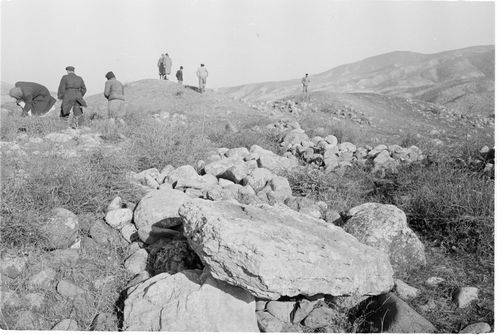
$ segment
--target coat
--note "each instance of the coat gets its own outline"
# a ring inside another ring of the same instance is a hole
[[[25,102],[25,105],[23,109],[23,115],[25,115],[31,110],[32,115],[42,115],[48,112],[52,108],[56,101],[55,97],[52,97],[48,89],[44,86],[37,83],[31,82],[16,82],[14,85],[22,90],[22,97],[19,99]]]
[[[115,78],[110,78],[112,79],[107,80],[105,84],[104,95],[108,100],[125,100],[124,91],[124,89],[122,83]]]
[[[82,78],[73,73],[66,74],[61,79],[58,91],[58,98],[63,100],[61,108],[62,108],[63,114],[68,114],[73,106],[77,106],[88,107],[83,97],[86,92],[86,88],[84,82]]]
[[[178,81],[183,81],[183,71],[179,69],[176,73],[176,77]]]
[[[198,78],[205,79],[208,77],[208,72],[206,68],[204,67],[199,67],[196,74]]]

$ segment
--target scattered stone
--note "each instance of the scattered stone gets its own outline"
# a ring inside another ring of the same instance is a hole
[[[67,331],[77,331],[81,330],[76,321],[69,319],[64,319],[55,325],[52,329],[52,330]]]
[[[291,323],[291,316],[295,306],[296,302],[294,301],[269,301],[266,306],[266,311],[281,321],[289,323],[290,321]]]
[[[113,211],[114,210],[121,209],[122,207],[122,198],[118,196],[111,201],[107,208],[107,212]]]
[[[14,254],[7,253],[3,253],[0,259],[0,273],[8,277],[13,279],[19,276],[25,270],[28,259],[26,256],[18,256]]]
[[[296,212],[283,205],[270,206],[266,205],[245,206],[227,202],[214,202],[198,199],[194,199],[180,207],[179,213],[184,220],[184,233],[193,249],[200,257],[215,278],[246,289],[256,297],[275,300],[282,296],[295,296],[301,294],[309,296],[319,293],[335,295],[376,294],[390,290],[393,285],[392,270],[386,255],[359,242],[340,228],[322,221]]]
[[[63,296],[67,298],[75,298],[76,296],[85,294],[85,290],[81,288],[72,282],[68,280],[61,280],[57,285],[57,292]]]
[[[297,308],[294,313],[292,322],[295,324],[299,323],[307,317],[311,312],[314,308],[318,301],[311,301],[307,299],[301,299],[297,304]]]
[[[127,270],[131,273],[134,274],[138,274],[146,270],[147,264],[148,254],[146,250],[144,249],[139,249],[126,259],[124,265]]]
[[[130,243],[134,241],[138,238],[138,233],[137,229],[134,224],[129,223],[122,227],[120,231],[123,237],[126,241]]]
[[[404,300],[410,300],[415,298],[419,295],[420,291],[418,289],[411,286],[399,279],[394,279],[395,285],[395,289],[398,296]]]
[[[395,206],[375,203],[366,203],[349,210],[347,214],[348,220],[344,227],[345,231],[356,237],[359,241],[384,252],[389,255],[393,268],[397,271],[403,271],[418,268],[426,265],[426,260],[424,246],[417,236],[408,226],[405,213]]]
[[[129,331],[175,331],[232,332],[258,332],[254,298],[244,290],[224,283],[214,279],[207,274],[201,275],[201,271],[189,270],[172,275],[163,273],[151,278],[130,291],[125,301],[123,329]]]
[[[446,280],[440,277],[431,277],[426,280],[425,285],[429,287],[435,288],[437,287],[444,282]]]
[[[179,217],[178,213],[179,207],[191,198],[179,190],[163,189],[162,190],[152,191],[142,198],[134,212],[134,222],[137,229],[144,227],[155,225],[165,228],[174,227],[180,225],[182,222]]]
[[[453,301],[456,305],[457,303],[458,308],[465,308],[469,306],[472,302],[478,299],[478,297],[479,289],[475,287],[462,287],[457,289],[453,293]]]
[[[476,323],[469,325],[460,331],[459,333],[472,334],[490,333],[491,332],[491,328],[489,324],[484,322],[478,322],[480,323]]]
[[[261,332],[270,333],[275,333],[282,332],[283,329],[285,325],[285,323],[272,315],[269,313],[265,311],[257,311],[256,313],[258,328],[259,328]]]
[[[131,209],[127,208],[118,208],[120,209],[115,209],[107,212],[106,216],[105,217],[105,221],[112,227],[118,230],[119,230],[129,223],[131,223],[133,216],[133,212]]]
[[[56,249],[62,249],[70,247],[76,240],[78,236],[78,220],[77,216],[67,209],[61,208],[55,208],[50,213],[50,219],[39,227],[42,233],[47,240],[50,247]]]
[[[56,275],[56,271],[54,269],[50,268],[46,268],[46,269],[41,270],[35,274],[29,279],[28,284],[30,288],[37,288],[52,289],[52,281],[55,279]]]
[[[311,313],[303,320],[303,324],[308,328],[315,329],[327,326],[332,323],[332,319],[336,316],[335,312],[331,309],[323,305],[323,306],[313,309]]]
[[[106,246],[125,246],[127,243],[122,237],[121,233],[105,223],[104,221],[100,220],[96,220],[91,226],[89,231],[89,235],[91,236],[94,241],[101,245]]]
[[[369,326],[368,332],[408,333],[433,333],[438,330],[427,320],[420,315],[402,300],[392,293],[387,293],[368,300],[359,307],[359,310],[367,317],[365,326]]]
[[[265,310],[266,305],[268,302],[268,300],[256,300],[256,309],[254,310],[258,311]]]

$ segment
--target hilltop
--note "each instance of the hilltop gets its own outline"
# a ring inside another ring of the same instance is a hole
[[[471,105],[474,112],[486,115],[494,113],[494,46],[479,46],[431,54],[424,54],[406,51],[397,51],[368,58],[357,62],[336,67],[330,70],[317,74],[310,74],[312,91],[323,91],[341,93],[360,92],[402,96],[440,104],[467,112]],[[219,91],[237,99],[265,101],[300,93],[301,88],[300,79],[294,79],[285,81],[259,83],[219,89]]]

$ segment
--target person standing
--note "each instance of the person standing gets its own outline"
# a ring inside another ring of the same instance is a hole
[[[110,121],[110,123],[114,123],[114,120],[119,117],[123,116],[125,100],[124,89],[123,84],[117,80],[113,72],[109,71],[105,76],[107,80],[105,84],[104,95],[108,102],[108,118]]]
[[[9,96],[16,99],[16,104],[22,107],[22,111],[21,116],[26,117],[24,116],[32,115],[43,116],[50,111],[55,109],[54,106],[56,99],[52,97],[48,89],[44,86],[40,84],[32,82],[20,82],[15,82],[15,87],[9,90]]]
[[[83,97],[87,91],[83,79],[75,74],[73,65],[66,67],[67,74],[62,77],[58,89],[58,99],[62,99],[61,112],[61,119],[66,122],[68,122],[71,110],[73,110],[73,123],[70,127],[75,128],[83,124],[83,112],[82,107],[88,107]]]
[[[306,73],[304,77],[302,79],[302,89],[303,93],[308,93],[308,87],[310,83],[310,80],[307,73]]]
[[[164,61],[165,73],[165,79],[168,80],[168,75],[172,74],[171,73],[172,65],[172,60],[169,56],[168,53],[165,53]]]
[[[165,67],[164,63],[165,59],[165,54],[161,54],[160,59],[159,57],[158,63],[159,75],[160,79],[166,79],[165,72]]]
[[[176,77],[177,79],[179,84],[182,85],[183,83],[183,66],[180,66],[179,71],[178,69],[176,73]]]
[[[208,72],[204,64],[201,64],[196,73],[197,76],[199,80],[199,87],[200,93],[203,93],[205,90],[206,83],[208,75]]]

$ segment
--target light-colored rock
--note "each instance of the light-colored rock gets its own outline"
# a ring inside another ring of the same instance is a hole
[[[386,145],[382,144],[379,145],[378,145],[374,148],[368,152],[368,157],[375,157],[380,153],[385,150],[386,152],[388,149],[388,148]]]
[[[292,196],[292,190],[290,186],[287,178],[280,176],[273,176],[273,177],[270,181],[270,186],[272,190],[271,194],[268,196],[270,197],[277,202],[283,203]]]
[[[74,283],[68,280],[61,280],[57,285],[57,292],[60,294],[64,297],[69,298],[74,298],[79,295],[83,295],[85,294],[85,290],[81,288]]]
[[[392,265],[395,270],[401,270],[414,269],[426,265],[426,260],[424,246],[414,232],[408,227],[405,213],[395,206],[375,203],[366,203],[349,210],[347,214],[349,218],[347,222],[343,227],[345,231],[355,236],[361,242],[384,252],[389,255]]]
[[[333,135],[329,135],[325,137],[325,141],[328,143],[336,146],[338,143],[338,138]]]
[[[411,286],[399,279],[395,279],[394,281],[395,283],[395,287],[396,293],[401,299],[406,300],[410,300],[415,298],[419,295],[420,291],[418,289]]]
[[[45,268],[36,273],[29,279],[28,284],[30,288],[37,288],[52,289],[52,283],[56,276],[56,272],[54,269],[50,268]]]
[[[440,277],[436,277],[434,276],[429,278],[425,281],[425,284],[426,286],[435,288],[437,287],[444,282],[446,280]]]
[[[246,289],[256,297],[275,300],[281,296],[295,296],[301,294],[309,296],[319,293],[334,295],[375,295],[389,290],[393,287],[392,269],[385,254],[362,244],[338,227],[296,212],[283,205],[270,206],[266,205],[245,206],[227,202],[213,202],[199,199],[195,199],[180,208],[179,213],[184,220],[184,233],[193,249],[200,257],[215,278]]]
[[[124,288],[124,290],[128,290],[128,289],[138,285],[143,282],[147,280],[151,277],[148,271],[142,271],[134,276],[126,285]]]
[[[247,165],[242,162],[242,163],[237,165],[233,165],[220,175],[220,178],[226,179],[232,181],[233,183],[240,184],[245,177],[251,172],[251,170]]]
[[[23,271],[25,270],[28,259],[26,256],[20,256],[10,253],[3,253],[0,259],[0,273],[10,278],[15,278],[22,274]]]
[[[153,225],[166,228],[173,227],[181,224],[178,214],[178,209],[182,204],[191,198],[178,190],[163,189],[150,192],[142,198],[134,212],[134,223],[137,229]]]
[[[133,216],[133,212],[131,209],[127,208],[120,208],[114,210],[108,211],[105,217],[105,221],[112,227],[118,230],[119,230],[129,223],[131,223]]]
[[[323,306],[313,309],[311,313],[303,320],[304,325],[309,328],[314,329],[320,328],[329,325],[336,316],[335,312],[331,309],[323,305]]]
[[[122,198],[118,196],[111,201],[107,208],[107,212],[118,209],[122,208]]]
[[[291,316],[297,302],[293,301],[269,301],[266,306],[266,311],[281,321],[290,323],[291,321]]]
[[[250,153],[248,149],[244,147],[239,147],[241,148],[233,148],[228,150],[225,154],[225,156],[229,158],[233,158],[241,160],[244,160]]]
[[[161,170],[159,174],[156,178],[156,180],[160,185],[164,183],[165,179],[171,172],[175,170],[175,169],[171,164],[167,165]]]
[[[124,265],[127,270],[134,275],[146,270],[147,265],[148,253],[145,249],[139,249],[126,259]]]
[[[453,301],[458,307],[459,308],[465,308],[469,306],[474,301],[478,299],[479,289],[475,287],[461,287],[456,290],[453,294]]]
[[[197,331],[210,332],[220,331],[239,332],[249,331],[258,333],[254,298],[242,289],[229,285],[214,279],[208,275],[200,275],[200,271],[189,270],[172,275],[163,273],[149,279],[132,290],[125,301],[124,316],[124,329],[130,331],[188,331],[193,332]]]
[[[251,172],[245,179],[244,177],[243,184],[245,185],[249,185],[253,188],[256,193],[263,189],[266,185],[274,176],[274,175],[270,170],[263,168],[258,168],[251,171]]]
[[[291,146],[295,144],[299,144],[303,141],[309,140],[309,138],[307,134],[305,134],[304,130],[300,129],[294,129],[286,134],[283,139],[281,143],[281,145],[285,148],[291,147]]]
[[[355,152],[357,148],[356,145],[353,144],[349,142],[344,142],[338,145],[338,147],[340,152],[344,152],[347,151],[355,153],[353,152]]]
[[[258,326],[261,332],[268,333],[277,333],[282,332],[283,328],[285,327],[285,323],[272,315],[269,312],[265,311],[257,311],[256,314]]]
[[[62,208],[56,208],[51,211],[49,220],[45,223],[39,226],[42,233],[47,239],[50,248],[61,249],[70,247],[76,240],[78,236],[78,217],[69,210]]]
[[[52,330],[63,331],[77,331],[81,330],[76,321],[75,321],[71,319],[64,319],[55,325],[52,329]]]
[[[307,299],[301,299],[297,304],[297,308],[293,316],[293,320],[292,320],[294,324],[299,323],[307,317],[311,312],[314,308],[318,301],[311,301]]]
[[[460,331],[459,333],[470,334],[474,334],[489,333],[491,332],[491,328],[489,324],[484,322],[480,322],[469,325]]]
[[[138,236],[138,232],[136,226],[131,223],[129,223],[122,227],[120,231],[123,237],[126,241],[130,243],[135,240]]]

